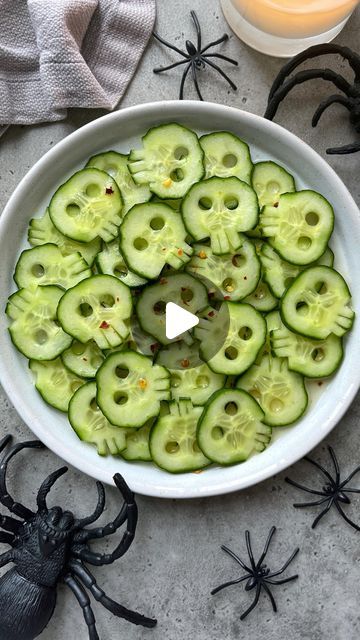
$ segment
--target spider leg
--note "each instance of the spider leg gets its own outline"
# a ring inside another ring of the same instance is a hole
[[[354,153],[360,151],[360,141],[358,141],[341,147],[329,148],[325,152],[330,155],[338,154],[342,155]]]
[[[39,512],[47,512],[46,497],[47,495],[58,478],[65,474],[68,470],[68,467],[64,466],[50,474],[44,481],[40,487],[37,496],[37,504]]]
[[[0,527],[14,534],[17,534],[21,526],[22,526],[22,522],[14,518],[0,515]]]
[[[191,64],[191,68],[192,76],[196,91],[198,96],[201,101],[203,101],[203,98],[201,93],[200,90],[198,82],[196,69],[194,61],[192,61]]]
[[[225,583],[217,587],[211,591],[211,595],[214,595],[225,588],[226,588],[235,584],[237,584],[249,578],[248,574],[239,578]]]
[[[305,486],[298,483],[286,476],[285,481],[287,483],[306,492],[317,495],[324,496],[324,492],[320,491],[313,490],[306,487]]]
[[[314,114],[312,121],[312,126],[316,127],[318,123],[320,118],[326,109],[335,103],[340,104],[344,106],[349,110],[351,110],[351,105],[352,105],[351,101],[348,97],[340,95],[335,94],[330,96],[319,105]],[[329,451],[332,450],[329,446]]]
[[[4,567],[4,566],[13,561],[14,555],[13,551],[11,550],[8,551],[4,553],[5,554],[0,555],[0,568]]]
[[[89,597],[86,592],[79,583],[72,575],[69,574],[64,577],[64,582],[71,590],[74,594],[78,601],[83,611],[84,618],[88,628],[89,634],[89,640],[100,640],[96,628],[96,623],[94,614],[91,606]]]
[[[267,582],[273,585],[280,585],[288,582],[298,578],[298,574],[291,576],[290,577],[279,580],[273,580],[266,577],[266,582]]]
[[[331,446],[328,446],[328,450],[330,455],[331,456],[335,471],[336,477],[336,484],[339,484],[340,478],[340,472],[337,458],[333,449]],[[341,97],[339,98],[343,98],[343,96],[336,96],[336,98]]]
[[[181,101],[183,98],[183,93],[185,81],[188,73],[191,67],[191,62],[189,62],[188,65],[184,71],[183,75],[182,76],[180,87],[179,98]]]
[[[228,62],[234,65],[238,66],[238,61],[224,55],[216,53],[212,53],[214,54],[207,54],[204,56],[202,57],[208,58],[212,57],[220,59]]]
[[[279,570],[275,572],[270,573],[268,577],[271,578],[272,578],[283,573],[286,569],[288,567],[299,552],[299,548],[296,548],[289,558]]]
[[[188,54],[187,54],[179,49],[174,45],[173,45],[165,40],[155,32],[152,33],[153,37],[154,37],[160,42],[164,45],[168,47],[176,52],[182,56],[188,59],[189,58]]]
[[[269,101],[267,107],[264,117],[270,120],[273,119],[280,103],[296,85],[301,84],[305,81],[320,78],[331,82],[338,88],[348,95],[350,94],[351,89],[351,85],[343,78],[330,69],[312,69],[298,72],[297,74],[289,79],[281,86],[277,90]]]
[[[3,450],[12,439],[12,437],[11,435],[7,435],[1,439],[0,442],[0,452],[4,451]]]
[[[71,569],[82,582],[92,593],[93,597],[112,613],[117,616],[123,618],[132,623],[137,625],[141,625],[148,628],[152,628],[156,625],[157,621],[146,617],[136,612],[134,612],[124,607],[107,596],[104,592],[98,585],[95,578],[85,566],[78,562],[70,561],[70,565]]]
[[[4,532],[0,532],[0,543],[7,544],[11,545],[12,547],[15,537],[10,533]],[[0,567],[3,566],[0,562]],[[1,561],[1,557],[0,555],[0,559]]]
[[[333,503],[333,498],[330,498],[328,504],[325,508],[315,519],[312,524],[312,529],[316,529],[315,528],[323,516],[327,514],[331,507]]]
[[[96,482],[98,494],[98,500],[94,512],[90,515],[79,520],[76,520],[74,524],[74,529],[81,529],[89,524],[91,524],[97,520],[103,512],[105,505],[105,492],[104,487],[101,482]]]
[[[221,549],[230,555],[243,569],[249,573],[252,573],[252,570],[241,560],[239,556],[238,556],[232,551],[227,547],[224,544],[223,546],[222,544]]]
[[[360,470],[360,465],[357,467],[356,467],[346,479],[342,481],[338,488],[342,489]],[[349,490],[348,488],[347,490]]]
[[[268,551],[271,541],[272,538],[276,530],[275,526],[271,527],[271,528],[266,541],[264,549],[257,564],[257,568],[261,567],[261,565]]]
[[[321,464],[314,460],[306,456],[305,455],[304,459],[311,464],[321,471],[327,478],[331,484],[332,485],[334,485],[334,481],[332,477],[329,473]]]
[[[309,502],[301,503],[295,503],[292,505],[296,508],[300,508],[312,506],[317,506],[324,503],[325,501],[329,499],[329,496],[327,496],[318,501]]]
[[[271,100],[275,93],[283,83],[287,76],[304,61],[321,55],[325,55],[333,53],[338,53],[348,60],[350,65],[357,76],[360,72],[360,58],[349,49],[333,43],[328,44],[315,45],[311,47],[295,56],[284,65],[274,81],[269,94],[269,101]]]
[[[251,565],[252,569],[255,570],[256,568],[251,546],[250,533],[247,529],[245,532],[245,537],[247,549]]]
[[[161,73],[161,72],[169,70],[178,66],[184,64],[188,62],[189,61],[185,59],[180,61],[179,61],[169,65],[165,67],[157,67],[153,69],[153,72],[156,73]]]
[[[218,45],[228,40],[229,38],[228,34],[224,34],[223,36],[216,40],[210,43],[203,48],[200,52],[200,54],[202,54],[208,50],[208,49]]]
[[[256,588],[256,592],[255,597],[252,603],[248,609],[240,616],[240,620],[244,620],[250,612],[254,609],[258,602],[261,590],[261,583],[258,583],[258,584]]]
[[[277,608],[276,603],[270,589],[269,588],[266,584],[267,583],[263,582],[262,585],[264,589],[268,595],[270,599],[272,606],[274,612],[277,612]]]
[[[120,512],[113,521],[102,527],[98,527],[93,529],[85,529],[81,530],[75,534],[74,538],[75,542],[86,542],[91,539],[102,538],[115,533],[120,526],[124,523],[127,517],[127,505],[128,504],[124,503]]]
[[[204,62],[213,68],[226,80],[233,90],[237,90],[237,86],[234,83],[220,67],[208,59],[208,57],[204,57]]]
[[[27,442],[19,443],[11,447],[4,456],[0,464],[0,502],[12,513],[25,520],[27,520],[35,516],[35,513],[21,504],[14,501],[12,497],[8,494],[6,484],[6,476],[8,464],[12,457],[23,449],[26,448],[35,448],[39,449],[45,447],[40,441],[29,441]]]
[[[349,525],[353,527],[355,530],[360,531],[360,526],[357,525],[349,519],[340,505],[336,499],[335,498],[334,503],[338,511]]]
[[[191,16],[195,25],[195,27],[197,35],[197,48],[199,52],[201,49],[201,30],[199,22],[196,14],[195,11],[191,10],[190,13]]]

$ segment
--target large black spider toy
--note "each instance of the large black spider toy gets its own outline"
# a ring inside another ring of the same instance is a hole
[[[360,56],[349,48],[339,45],[330,43],[317,45],[311,47],[296,56],[285,64],[274,81],[270,91],[267,108],[265,114],[265,118],[272,120],[276,113],[280,103],[294,87],[306,81],[319,78],[329,81],[345,95],[337,94],[331,95],[321,103],[315,112],[312,121],[313,128],[317,125],[321,116],[327,108],[336,103],[343,105],[349,112],[349,119],[356,132],[360,134]],[[332,53],[341,55],[349,64],[354,74],[354,80],[352,84],[339,74],[328,68],[319,68],[303,70],[288,78],[291,73],[303,62],[318,56]],[[327,154],[349,154],[360,151],[360,139],[344,146],[326,149]]]
[[[0,527],[6,531],[0,531],[0,542],[10,545],[11,549],[0,555],[0,568],[12,562],[16,565],[0,578],[0,640],[33,640],[43,631],[52,616],[56,602],[56,586],[62,581],[71,589],[83,611],[89,634],[89,640],[99,640],[94,616],[86,589],[107,609],[117,616],[139,625],[152,628],[157,622],[129,610],[108,597],[100,587],[84,563],[100,566],[110,564],[125,554],[134,538],[137,521],[137,508],[133,494],[120,474],[114,475],[114,481],[124,500],[122,508],[113,521],[101,527],[87,528],[102,515],[105,504],[105,492],[102,484],[97,482],[98,500],[95,510],[91,515],[78,520],[72,513],[57,506],[48,509],[45,499],[55,481],[67,471],[67,466],[55,471],[44,480],[37,494],[37,512],[13,500],[7,490],[6,477],[8,464],[12,457],[25,448],[38,449],[44,446],[36,440],[12,445],[3,455],[0,465],[0,503],[17,517],[0,515]],[[121,540],[112,553],[104,554],[91,551],[89,541],[115,533],[125,521],[127,526]],[[0,452],[4,450],[10,441],[12,436],[7,436],[0,441]]]
[[[272,572],[264,562],[267,553],[273,536],[276,530],[274,525],[270,530],[264,549],[258,561],[255,562],[252,550],[249,531],[245,532],[246,545],[250,563],[250,567],[246,564],[232,551],[224,545],[220,547],[237,562],[246,573],[238,578],[227,582],[217,587],[211,591],[211,595],[214,595],[224,588],[237,584],[246,580],[245,590],[250,591],[255,589],[255,596],[253,602],[244,613],[240,616],[240,620],[244,620],[247,616],[255,607],[259,600],[261,591],[263,588],[270,600],[272,605],[273,611],[277,612],[277,607],[269,586],[280,585],[295,580],[299,575],[295,575],[275,581],[274,577],[281,575],[291,563],[299,551],[299,548],[296,548],[284,565],[277,571]]]
[[[204,70],[207,65],[216,71],[226,80],[233,90],[238,89],[233,82],[227,75],[213,60],[214,58],[223,60],[237,66],[237,61],[219,53],[206,53],[212,48],[228,40],[229,36],[225,34],[215,41],[203,47],[202,42],[201,28],[197,17],[195,11],[191,10],[190,14],[193,20],[195,26],[197,37],[197,46],[188,39],[185,44],[187,51],[183,51],[174,45],[168,42],[161,37],[157,33],[153,32],[153,36],[161,43],[182,56],[182,60],[169,65],[165,67],[158,67],[153,69],[153,72],[157,74],[185,64],[186,66],[182,76],[180,87],[179,99],[182,100],[184,96],[184,87],[185,81],[190,70],[196,91],[199,98],[202,102],[203,98],[200,89],[197,75],[199,71]]]
[[[357,466],[346,479],[341,480],[341,476],[338,461],[332,447],[329,446],[328,449],[333,465],[335,473],[335,478],[321,465],[317,462],[307,457],[303,458],[308,462],[317,468],[325,478],[326,484],[320,489],[312,489],[304,486],[287,477],[284,479],[287,483],[303,491],[318,497],[318,499],[313,501],[301,503],[296,503],[292,506],[296,508],[303,508],[323,505],[324,507],[314,520],[312,524],[313,530],[322,518],[327,514],[333,505],[348,524],[356,530],[360,532],[360,526],[353,522],[346,514],[343,509],[342,505],[349,505],[351,501],[347,494],[350,493],[360,493],[360,489],[348,487],[348,483],[356,474],[360,472],[360,466]]]

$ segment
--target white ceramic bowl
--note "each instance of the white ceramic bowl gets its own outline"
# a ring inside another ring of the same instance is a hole
[[[253,456],[245,463],[226,468],[211,467],[200,474],[171,475],[147,463],[129,463],[114,457],[100,458],[93,447],[79,441],[68,423],[66,416],[46,405],[34,388],[26,360],[13,348],[7,329],[8,322],[4,312],[8,295],[15,290],[12,274],[20,252],[26,245],[27,228],[30,218],[41,215],[56,187],[62,183],[92,155],[110,147],[125,152],[139,144],[141,135],[150,127],[167,121],[178,121],[200,132],[227,129],[249,142],[254,160],[273,159],[282,164],[295,176],[298,188],[313,188],[326,196],[336,209],[336,224],[331,244],[336,256],[336,265],[348,281],[353,294],[353,304],[356,311],[360,311],[360,221],[358,208],[341,180],[322,158],[301,140],[281,127],[260,117],[236,109],[209,103],[173,101],[135,106],[103,117],[81,128],[56,145],[30,170],[15,190],[0,219],[0,253],[1,259],[0,282],[0,379],[5,391],[20,415],[32,430],[49,448],[78,469],[109,484],[115,471],[122,473],[134,491],[151,496],[178,498],[200,497],[225,493],[250,486],[271,476],[298,460],[322,440],[341,418],[355,396],[360,383],[360,326],[357,321],[346,341],[345,358],[338,372],[327,384],[322,386],[320,395],[300,421],[291,428],[274,430],[275,438],[263,453]]]

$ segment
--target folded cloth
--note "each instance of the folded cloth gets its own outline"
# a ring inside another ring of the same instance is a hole
[[[65,119],[69,107],[114,109],[123,95],[141,57],[151,33],[155,17],[155,0],[0,0],[0,122],[5,130],[9,124],[28,124]]]

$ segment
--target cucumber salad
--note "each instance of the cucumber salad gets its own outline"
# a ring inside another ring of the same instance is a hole
[[[6,309],[12,343],[28,360],[34,383],[45,402],[67,414],[71,426],[80,439],[95,446],[99,455],[119,455],[127,461],[148,461],[171,473],[199,471],[213,463],[228,465],[241,462],[268,447],[275,429],[294,424],[309,406],[306,379],[327,378],[337,370],[343,358],[343,336],[351,329],[354,318],[349,287],[334,265],[334,255],[328,244],[334,227],[334,211],[326,196],[309,189],[299,190],[287,169],[268,159],[253,163],[248,145],[231,132],[219,131],[201,136],[176,122],[151,128],[128,156],[109,149],[90,158],[85,165],[55,191],[43,216],[30,220],[28,236],[30,246],[20,254],[13,274],[18,290],[9,297]],[[171,341],[166,334],[166,303],[172,302],[200,318],[197,325]]]

